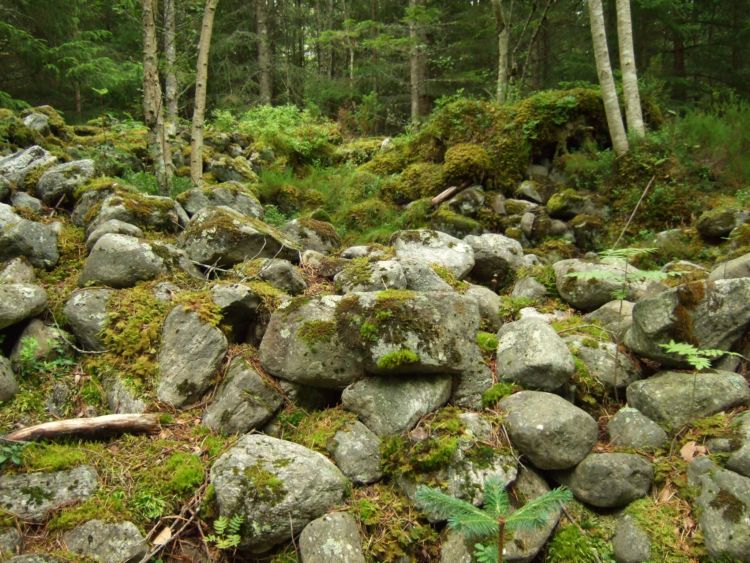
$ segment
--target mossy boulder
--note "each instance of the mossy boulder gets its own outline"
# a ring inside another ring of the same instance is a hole
[[[58,249],[58,235],[53,226],[29,220],[15,213],[14,209],[7,205],[0,203],[0,260],[8,260],[19,257],[25,257],[34,267],[52,269],[58,262],[60,257]]]
[[[74,291],[64,306],[63,313],[67,322],[79,343],[84,349],[98,351],[103,350],[104,344],[102,337],[102,333],[107,323],[107,305],[110,299],[117,293],[114,289],[88,288]]]
[[[464,278],[474,266],[475,262],[473,250],[469,245],[455,237],[440,231],[425,229],[398,231],[392,235],[390,242],[394,249],[397,258],[416,261],[431,265],[436,264],[446,268],[458,279]]]
[[[46,169],[35,186],[37,194],[46,205],[54,205],[64,198],[70,202],[76,188],[82,185],[92,178],[95,172],[93,160],[86,159],[59,164]]]
[[[148,553],[148,544],[138,528],[131,521],[112,523],[99,520],[91,520],[65,533],[63,537],[66,546],[71,552],[94,560],[103,563],[118,563],[141,559]]]
[[[211,158],[206,169],[219,182],[237,182],[257,184],[260,181],[251,164],[242,156],[233,157],[221,154]]]
[[[291,221],[285,225],[282,229],[289,237],[296,241],[299,246],[306,250],[311,249],[325,254],[329,253],[341,245],[341,240],[335,228],[331,223],[310,218],[299,218]]]
[[[0,330],[17,324],[29,318],[39,314],[46,309],[48,300],[46,291],[41,286],[30,284],[2,284],[0,287]]]
[[[133,191],[117,189],[115,193],[100,199],[100,203],[93,202],[84,219],[88,234],[104,222],[115,219],[135,225],[146,230],[154,230],[169,233],[177,233],[188,220],[186,213],[179,204],[170,198],[143,194]],[[102,189],[102,194],[107,194],[106,186]]]
[[[264,218],[264,210],[253,191],[248,184],[232,181],[188,190],[178,195],[176,199],[183,207],[190,217],[205,207],[222,205],[229,207],[243,214],[260,219]]]
[[[407,285],[407,280],[400,262],[396,260],[369,261],[366,257],[353,260],[340,272],[334,278],[334,282],[338,291],[342,293],[376,291],[380,289],[405,289]]]
[[[700,216],[696,224],[697,230],[704,239],[713,240],[726,236],[736,227],[742,224],[750,222],[750,213],[731,207],[720,207],[703,212]]]
[[[377,227],[392,220],[397,211],[395,206],[379,198],[369,198],[353,205],[348,211],[345,217],[340,218],[344,224],[348,229],[357,230]]]
[[[587,211],[590,205],[589,200],[590,195],[571,189],[566,189],[552,195],[548,202],[547,200],[546,208],[549,215],[554,218],[566,220],[570,220],[577,215]]]
[[[446,182],[450,184],[481,183],[484,179],[491,167],[491,163],[490,158],[486,150],[480,145],[469,143],[460,143],[448,148],[444,156],[444,170]]]
[[[442,165],[431,163],[420,162],[408,166],[400,175],[385,183],[381,189],[381,193],[386,200],[399,204],[405,204],[423,198],[432,197],[440,193],[444,189],[446,180]]]
[[[39,146],[35,145],[26,149],[2,158],[0,158],[0,177],[4,179],[9,185],[16,189],[26,189],[26,177],[33,176],[35,172],[40,172],[52,165],[57,161],[56,157],[46,150]]]

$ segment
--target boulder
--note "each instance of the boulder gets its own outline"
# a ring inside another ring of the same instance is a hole
[[[193,216],[203,208],[216,206],[226,206],[242,214],[262,220],[264,216],[264,209],[254,194],[240,182],[227,182],[222,184],[187,190],[175,198],[183,207],[189,216]]]
[[[4,284],[0,286],[0,330],[19,323],[44,311],[47,306],[47,295],[45,291],[42,287],[31,284]]]
[[[156,395],[160,400],[179,408],[199,399],[210,385],[227,351],[228,342],[221,330],[203,321],[197,313],[178,305],[169,314],[165,320],[162,331],[162,343],[158,358],[160,377]]]
[[[255,344],[264,334],[268,319],[261,295],[249,285],[234,283],[230,284],[224,283],[218,283],[211,286],[210,291],[211,300],[221,309],[222,322],[231,327],[231,337],[238,342],[249,342]]]
[[[626,515],[618,519],[615,530],[615,534],[612,539],[614,556],[617,563],[643,563],[651,559],[651,548],[649,535],[638,525],[632,516]]]
[[[94,176],[95,172],[94,160],[85,159],[58,164],[47,169],[40,178],[36,186],[36,194],[47,205],[57,205],[63,198],[72,200],[75,189],[82,185]]]
[[[284,225],[282,230],[302,248],[306,250],[313,250],[327,255],[341,245],[341,240],[333,225],[327,222],[317,220],[308,218],[299,218],[291,221]]]
[[[648,379],[634,382],[627,389],[627,404],[662,426],[675,430],[695,419],[705,417],[738,405],[746,405],[750,399],[750,390],[744,377],[736,373],[716,370],[693,374],[673,371],[660,372]]]
[[[153,279],[166,272],[168,268],[163,257],[156,253],[151,244],[131,236],[110,233],[102,236],[93,247],[89,256],[85,262],[79,280],[79,285],[96,284],[104,285],[116,288],[125,288],[134,286],[137,282]]]
[[[436,273],[433,267],[423,262],[418,261],[411,259],[401,258],[397,260],[400,264],[406,281],[406,288],[410,290],[421,292],[444,291],[453,291],[453,288],[441,277]]]
[[[0,401],[5,402],[10,401],[15,396],[19,389],[10,361],[0,354]]]
[[[13,367],[17,372],[22,368],[23,362],[38,362],[53,361],[60,358],[72,357],[73,350],[70,344],[73,336],[58,328],[47,325],[39,319],[32,319],[21,333],[11,352],[10,359]],[[32,357],[21,358],[26,341],[34,341],[34,347]]]
[[[556,478],[564,485],[570,488],[577,499],[593,506],[602,508],[621,507],[648,494],[653,478],[653,465],[640,455],[624,453],[591,453],[570,471],[557,473]]]
[[[143,231],[137,226],[115,219],[111,219],[101,224],[88,235],[86,242],[87,251],[91,251],[100,238],[106,234],[117,234],[126,235],[130,237],[139,238],[143,238]]]
[[[217,504],[221,515],[229,517],[237,515],[244,518],[245,523],[241,546],[253,553],[263,553],[277,544],[287,541],[309,523],[343,501],[349,482],[335,465],[322,455],[297,444],[258,434],[246,434],[215,462],[210,471],[210,480],[215,488]]]
[[[470,275],[474,279],[485,284],[490,284],[494,287],[504,287],[513,281],[517,269],[522,265],[523,251],[521,244],[517,240],[498,234],[484,234],[479,236],[471,235],[464,238],[464,242],[473,248],[475,263]]]
[[[448,375],[424,377],[400,377],[396,380],[381,378],[369,378],[354,383],[345,389],[342,395],[343,407],[355,413],[362,422],[373,432],[379,436],[401,433],[414,427],[422,416],[435,410],[447,402],[451,394],[452,378]]]
[[[52,226],[25,219],[16,214],[10,206],[0,203],[0,260],[8,260],[19,257],[24,257],[35,267],[50,269],[56,265],[59,259],[57,245],[58,237],[56,232]]]
[[[740,441],[740,447],[731,453],[725,466],[729,469],[750,478],[750,415],[747,410],[745,412],[737,416],[733,423],[736,432],[735,436]]]
[[[612,334],[614,338],[621,340],[625,335],[632,324],[633,309],[635,305],[633,302],[624,300],[614,300],[606,303],[597,309],[583,316],[586,320],[595,321]]]
[[[64,306],[63,314],[73,333],[81,346],[88,350],[99,351],[105,349],[101,334],[107,323],[107,304],[109,300],[116,292],[111,289],[92,288],[75,290]]]
[[[543,299],[548,296],[548,291],[546,287],[532,277],[525,277],[516,281],[511,292],[511,296],[514,297],[525,298],[537,301]]]
[[[564,339],[570,350],[583,364],[589,376],[600,382],[609,390],[618,389],[623,389],[633,382],[641,378],[640,370],[633,360],[626,354],[618,350],[617,344],[610,342],[603,342],[579,336],[571,336]]]
[[[641,449],[654,449],[663,447],[667,443],[668,437],[665,431],[655,422],[633,407],[623,407],[610,419],[607,425],[607,431],[612,445]]]
[[[748,218],[750,218],[750,213],[736,209],[730,208],[719,207],[703,212],[697,220],[696,227],[700,235],[706,239],[716,239],[727,236],[735,227],[748,222]]]
[[[380,480],[382,476],[380,450],[381,439],[360,421],[355,421],[336,433],[327,448],[340,470],[355,484],[370,484]]]
[[[27,128],[44,135],[48,134],[50,132],[49,123],[49,117],[42,113],[33,111],[23,118],[23,123]]]
[[[207,408],[203,418],[203,424],[216,431],[226,434],[244,434],[266,423],[283,403],[283,397],[269,382],[265,380],[242,357],[236,357],[232,361],[224,378],[212,402]]]
[[[310,522],[303,530],[299,539],[300,554],[302,563],[365,563],[365,559],[362,549],[362,543],[357,522],[349,513],[339,512],[332,512]]]
[[[141,398],[117,375],[114,374],[103,379],[102,384],[110,411],[117,414],[139,414],[146,411],[147,403]]]
[[[28,175],[38,169],[50,166],[56,162],[57,158],[40,146],[35,145],[5,157],[0,158],[0,178],[3,178],[13,186],[17,188],[22,188]]]
[[[32,284],[36,282],[36,276],[33,268],[27,259],[23,255],[9,260],[0,266],[0,284]]]
[[[20,555],[12,558],[8,560],[8,563],[59,563],[61,561],[49,555],[39,554],[28,554],[26,555]]]
[[[557,391],[567,384],[575,370],[574,359],[568,348],[552,327],[542,320],[534,318],[527,318],[506,324],[498,332],[498,341],[496,361],[497,369],[503,380],[514,382],[524,387],[547,391]]]
[[[709,281],[715,281],[723,279],[744,278],[750,277],[750,252],[731,260],[725,261],[717,264],[711,271],[708,278]]]
[[[76,501],[83,501],[90,497],[95,491],[97,487],[97,475],[93,468],[83,465],[70,470],[59,471],[47,473],[41,472],[34,473],[6,474],[0,476],[0,504],[6,512],[10,513],[19,518],[26,520],[38,521],[44,519],[51,511]]]
[[[2,527],[0,530],[0,557],[4,560],[10,559],[12,556],[20,551],[22,544],[22,537],[19,531],[13,527]]]
[[[65,533],[62,538],[68,549],[72,552],[102,563],[124,563],[141,560],[149,551],[147,542],[136,526],[129,521],[113,523],[97,520],[90,520]]]
[[[478,211],[483,207],[485,200],[485,193],[481,186],[475,185],[462,190],[448,201],[447,206],[456,213],[465,216],[475,216]]]
[[[472,555],[474,551],[472,543],[468,541],[462,533],[446,528],[443,533],[440,543],[440,563],[471,563],[475,560]]]
[[[87,236],[103,223],[114,219],[135,225],[145,230],[153,230],[170,233],[178,232],[188,219],[182,207],[172,199],[167,197],[149,195],[118,189],[113,193],[106,190],[94,197],[94,201],[84,219],[90,219],[87,223]],[[82,200],[78,200],[77,209],[82,205]]]
[[[549,393],[534,391],[522,391],[500,400],[499,407],[507,413],[505,425],[513,445],[539,469],[565,469],[575,466],[588,455],[598,438],[598,424],[589,414],[556,395]]]
[[[37,214],[41,213],[43,209],[43,205],[41,201],[25,192],[16,191],[11,195],[11,205],[15,210],[32,214]]]
[[[390,243],[394,248],[397,258],[417,261],[429,265],[436,264],[446,268],[461,280],[474,268],[474,256],[472,247],[461,240],[442,232],[426,229],[420,230],[400,231],[393,234]]]
[[[212,266],[228,267],[243,261],[258,258],[280,258],[298,262],[298,246],[286,235],[259,220],[242,214],[228,207],[219,206],[202,209],[193,216],[180,238],[180,244],[191,259],[201,264]]]
[[[341,293],[377,291],[384,289],[404,289],[408,285],[400,262],[396,260],[387,260],[372,262],[368,262],[366,258],[361,258],[355,260],[335,276],[334,280],[337,290]]]
[[[502,298],[496,293],[490,289],[483,286],[470,284],[463,292],[464,297],[468,299],[473,299],[477,304],[480,314],[482,327],[492,332],[498,331],[503,324],[503,320],[500,314],[500,309],[503,303]]]
[[[271,258],[272,259],[260,259],[261,266],[258,275],[260,278],[275,287],[290,295],[297,295],[303,293],[307,287],[307,282],[299,269],[287,260]]]

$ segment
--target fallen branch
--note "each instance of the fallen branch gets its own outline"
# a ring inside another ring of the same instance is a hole
[[[452,187],[448,188],[436,196],[431,199],[431,204],[434,208],[444,201],[448,199],[463,189],[457,186]]]
[[[11,433],[3,437],[4,440],[13,441],[30,441],[71,436],[94,436],[130,433],[157,433],[160,428],[157,414],[118,414],[87,418],[78,418],[49,422],[25,428]]]

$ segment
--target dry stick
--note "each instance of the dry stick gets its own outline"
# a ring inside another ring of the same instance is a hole
[[[47,309],[58,331],[58,336],[63,340],[75,351],[82,354],[103,354],[107,352],[107,350],[98,351],[94,351],[84,350],[74,345],[65,335],[65,331],[63,331],[58,323],[52,310],[48,307]]]
[[[155,433],[159,431],[158,414],[120,414],[118,415],[107,415],[90,418],[69,419],[45,423],[25,428],[11,433],[3,437],[4,440],[13,441],[27,441],[68,436],[131,433]]]
[[[656,178],[656,175],[652,176],[643,192],[642,193],[640,198],[630,216],[626,224],[623,228],[620,234],[614,244],[612,249],[616,249],[622,238],[626,232],[645,197],[652,185]]]

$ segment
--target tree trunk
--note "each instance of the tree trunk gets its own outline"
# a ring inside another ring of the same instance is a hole
[[[219,0],[206,0],[199,42],[197,63],[194,110],[191,131],[191,179],[194,185],[198,186],[202,185],[203,175],[203,166],[202,155],[207,87],[209,50],[210,46],[215,12]]]
[[[176,135],[178,107],[178,89],[176,73],[176,33],[175,0],[164,0],[164,18],[165,22],[164,33],[164,48],[166,64],[165,69],[165,95],[166,114],[165,125],[166,133],[171,141]]]
[[[505,103],[507,100],[509,80],[510,29],[507,21],[502,4],[502,0],[492,0],[492,4],[495,15],[498,41],[498,71],[496,89],[496,99],[498,103]]]
[[[272,96],[272,62],[269,38],[268,17],[268,0],[256,0],[257,34],[258,32],[258,62],[260,75],[259,78],[259,95],[261,104],[271,104]]]
[[[627,126],[630,133],[637,137],[644,137],[645,131],[640,96],[639,92],[634,50],[631,12],[630,7],[630,0],[616,0],[619,49]]]
[[[143,98],[144,120],[148,128],[148,142],[149,150],[153,163],[160,194],[169,195],[171,187],[171,155],[165,134],[161,87],[159,79],[155,14],[156,0],[142,0],[143,49]]]
[[[590,22],[596,66],[601,89],[609,132],[616,155],[621,156],[629,150],[628,142],[617,95],[609,57],[602,4],[601,0],[588,0]]]
[[[419,123],[423,114],[423,91],[425,76],[425,67],[423,47],[423,38],[419,23],[416,17],[411,17],[409,24],[409,28],[411,44],[410,51],[410,79],[411,101],[411,121],[415,124]],[[424,0],[409,0],[409,8],[413,11],[422,6]]]

